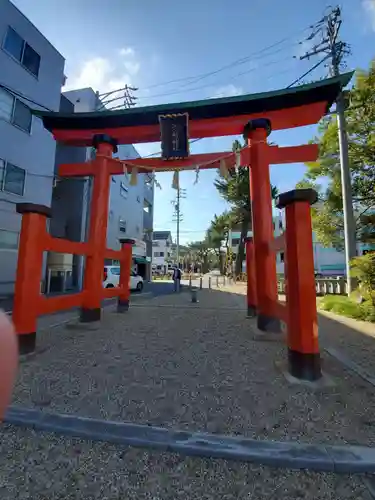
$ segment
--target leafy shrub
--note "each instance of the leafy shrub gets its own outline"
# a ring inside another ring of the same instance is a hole
[[[363,297],[371,302],[375,309],[375,251],[362,256],[352,259],[351,264],[351,274],[359,280],[359,290]]]
[[[366,321],[373,322],[375,323],[375,308],[372,303],[371,301],[366,301],[360,305],[360,308],[363,315],[363,319]]]
[[[375,322],[375,308],[373,306],[371,301],[366,301],[361,304],[356,303],[347,296],[331,295],[325,295],[319,302],[319,308],[326,311],[330,311],[334,313],[355,319]]]

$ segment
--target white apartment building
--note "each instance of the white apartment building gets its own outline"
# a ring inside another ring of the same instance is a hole
[[[41,120],[32,115],[32,109],[47,109],[58,112],[60,104],[61,87],[64,83],[64,58],[23,14],[8,0],[0,0],[0,182],[0,296],[12,294],[14,288],[18,253],[19,235],[21,224],[21,216],[15,212],[15,205],[19,202],[30,202],[50,206],[53,186],[56,143],[51,134],[44,128]]]
[[[314,263],[315,271],[317,275],[326,276],[339,276],[346,274],[345,261],[345,255],[343,251],[338,251],[332,247],[325,247],[318,241],[315,232],[312,233],[313,241]],[[285,229],[285,212],[279,212],[279,215],[274,215],[273,219],[274,233],[275,237],[279,236]],[[233,230],[230,236],[229,246],[232,250],[233,254],[237,254],[240,240],[240,232]],[[284,256],[283,252],[276,253],[276,266],[278,274],[284,274]],[[357,247],[358,255],[362,255],[368,251],[374,250],[374,246],[369,244],[364,244],[358,243]],[[243,263],[243,272],[246,268],[245,260]],[[252,236],[252,232],[248,231],[248,236]]]
[[[151,252],[147,252],[147,240],[152,232],[154,187],[147,174],[138,174],[136,186],[130,185],[130,176],[125,174],[113,176],[110,190],[109,211],[107,231],[107,247],[116,250],[120,248],[119,238],[132,238],[136,242],[133,248],[133,259],[134,269],[148,279],[151,271]],[[91,179],[80,180],[76,179],[64,179],[59,181],[54,191],[53,206],[54,217],[51,223],[51,231],[56,236],[65,236],[81,242],[87,234],[89,222],[89,213],[91,186]],[[93,112],[101,107],[97,94],[91,87],[64,92],[62,96],[61,112]],[[71,163],[84,161],[92,155],[92,148],[81,148],[58,145],[56,159],[56,171],[60,163]],[[134,146],[130,145],[118,145],[118,152],[113,156],[123,159],[130,159],[140,157]],[[83,259],[78,256],[73,258],[77,269],[74,273],[73,286],[80,287],[82,283],[83,267]],[[66,227],[70,228],[66,234]]]
[[[152,252],[152,267],[153,271],[158,272],[164,274],[168,271],[168,264],[172,264],[172,246],[173,242],[171,232],[169,231],[153,231]]]

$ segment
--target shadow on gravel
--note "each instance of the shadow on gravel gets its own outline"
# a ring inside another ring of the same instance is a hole
[[[351,361],[365,372],[370,378],[374,378],[374,384],[375,382],[375,323],[357,321],[353,319],[335,315],[328,313],[318,313],[319,339],[321,348],[333,353],[335,350],[341,359],[340,362]],[[247,296],[240,293],[230,293],[227,295],[235,295],[240,298]],[[346,368],[352,370],[351,366],[346,365]],[[220,291],[223,294],[228,293]]]

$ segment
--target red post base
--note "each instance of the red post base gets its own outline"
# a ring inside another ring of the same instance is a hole
[[[20,355],[24,355],[29,354],[35,351],[36,345],[36,332],[30,332],[32,333],[25,334],[21,334],[17,336],[19,353]]]
[[[259,313],[257,319],[257,327],[261,330],[265,332],[276,333],[280,333],[282,332],[281,323],[280,319],[275,317],[266,315],[261,313]]]
[[[117,308],[117,312],[120,313],[124,313],[128,311],[129,309],[129,300],[126,300],[118,299]]]
[[[288,364],[289,372],[293,377],[304,380],[310,381],[314,381],[318,380],[322,377],[321,364],[321,359],[319,353],[304,353],[288,349]]]
[[[257,310],[255,305],[249,305],[248,303],[247,310],[247,316],[250,318],[256,317],[257,315]]]
[[[80,315],[80,322],[84,323],[88,323],[98,321],[100,321],[101,317],[101,308],[96,308],[92,309],[86,308],[81,308]]]

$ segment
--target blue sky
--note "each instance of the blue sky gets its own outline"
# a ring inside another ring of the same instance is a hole
[[[127,83],[137,86],[140,105],[176,102],[264,91],[286,87],[319,60],[301,61],[297,57],[309,47],[307,43],[299,44],[310,32],[303,30],[320,19],[329,4],[328,0],[286,0],[282,2],[275,0],[190,0],[186,2],[175,0],[67,0],[13,0],[14,4],[26,15],[66,58],[67,88],[90,86],[102,92],[122,87]],[[181,173],[181,185],[188,193],[182,204],[184,220],[181,226],[181,242],[200,239],[213,216],[222,212],[226,207],[213,186],[215,171],[201,172],[198,184],[194,185],[195,175],[192,171]],[[341,4],[343,17],[341,38],[350,44],[352,53],[347,59],[348,69],[366,68],[375,54],[375,0],[343,0]],[[156,189],[155,206],[155,229],[174,230],[171,201],[176,193],[171,188],[171,174],[166,173],[158,176],[163,190]],[[293,188],[306,170],[302,164],[271,166],[271,181],[282,191]],[[270,139],[282,146],[306,143],[314,134],[315,126],[271,133]],[[192,145],[192,153],[230,150],[233,137],[204,139]],[[248,55],[246,62],[218,72],[207,78],[190,79],[216,70]],[[136,147],[142,156],[161,150],[159,144],[143,144]],[[317,79],[326,74],[327,70],[321,66],[309,76]],[[280,41],[275,47],[265,51],[264,48]]]

